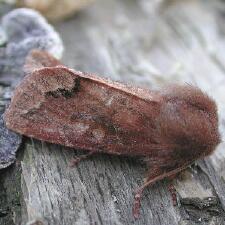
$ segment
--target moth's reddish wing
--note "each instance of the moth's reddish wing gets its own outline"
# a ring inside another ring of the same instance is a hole
[[[157,102],[140,98],[124,91],[113,87],[82,73],[69,70],[64,67],[55,67],[53,68],[45,68],[37,70],[27,77],[16,90],[10,106],[6,114],[6,124],[9,128],[25,135],[46,141],[60,144],[72,147],[96,151],[102,151],[114,154],[141,155],[144,156],[150,154],[152,150],[159,149],[158,138],[154,136],[155,130],[155,115],[159,113],[160,108],[160,104]]]

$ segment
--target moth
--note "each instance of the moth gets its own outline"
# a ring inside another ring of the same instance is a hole
[[[217,107],[214,101],[198,88],[190,85],[171,85],[160,90],[152,91],[145,89],[129,86],[90,74],[72,70],[63,65],[46,52],[36,50],[31,53],[27,59],[25,70],[27,75],[15,91],[10,104],[4,116],[6,126],[10,129],[24,135],[45,141],[79,149],[84,149],[90,152],[86,157],[94,153],[104,153],[144,158],[148,169],[144,184],[135,192],[134,217],[138,216],[140,205],[140,200],[144,189],[151,184],[162,179],[176,174],[197,160],[211,154],[220,142],[220,135],[218,129],[218,122]]]

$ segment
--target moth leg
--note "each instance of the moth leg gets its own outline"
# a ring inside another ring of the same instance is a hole
[[[145,180],[144,184],[135,191],[134,201],[133,210],[133,214],[134,218],[138,219],[137,218],[139,217],[140,213],[141,200],[143,193],[144,189],[158,180],[164,179],[165,175],[164,176],[160,175],[161,176],[156,176],[156,177],[152,179],[152,177],[150,177],[146,179]]]
[[[168,187],[168,190],[170,193],[173,205],[173,206],[177,206],[177,195],[176,190],[173,184],[171,182]]]
[[[174,174],[169,176],[166,178],[170,181],[174,180],[177,176],[177,174]]]
[[[177,192],[172,182],[177,176],[179,174],[175,173],[177,174],[174,174],[170,176],[167,177],[167,178],[169,182],[168,190],[170,193],[173,205],[173,206],[177,206],[178,203],[177,198],[178,200],[177,196]]]
[[[73,167],[77,166],[77,164],[81,162],[83,160],[88,158],[97,152],[94,151],[91,151],[86,154],[78,157],[74,157],[70,162],[70,165],[68,166]]]
[[[149,175],[147,179],[145,179],[145,181],[143,185],[138,189],[135,192],[134,202],[133,209],[133,214],[134,218],[138,218],[140,213],[141,199],[141,198],[143,194],[144,189],[150,185],[156,182],[157,181],[161,180],[167,177],[172,177],[176,175],[179,172],[187,167],[186,165],[180,167],[170,171],[171,172],[166,172],[159,174],[160,173],[153,170],[149,172]],[[160,175],[157,175],[158,174]]]

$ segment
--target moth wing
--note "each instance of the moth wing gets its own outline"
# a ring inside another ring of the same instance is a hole
[[[53,57],[48,53],[45,51],[40,50],[36,49],[35,49],[31,51],[27,57],[25,62],[24,69],[25,74],[30,74],[36,70],[46,67],[53,67],[62,65],[60,61]]]
[[[153,151],[158,151],[159,139],[155,122],[156,116],[159,112],[160,108],[160,100],[152,93],[146,90],[138,88],[132,89],[125,85],[110,81],[94,75],[83,73],[69,69],[63,66],[55,59],[47,53],[39,51],[33,51],[27,59],[26,71],[30,72],[16,89],[9,108],[6,113],[5,118],[8,128],[25,135],[50,142],[93,151],[102,151],[113,154],[120,154],[132,156],[141,155],[148,155]]]

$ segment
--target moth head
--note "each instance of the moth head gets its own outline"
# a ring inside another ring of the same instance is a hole
[[[197,88],[189,85],[184,86],[176,86],[170,87],[163,91],[164,104],[162,106],[160,116],[160,124],[162,132],[162,135],[166,141],[170,144],[174,144],[176,149],[178,149],[178,153],[185,155],[189,158],[196,158],[203,157],[212,153],[220,142],[220,136],[218,128],[218,120],[217,107],[215,102],[207,95]]]

